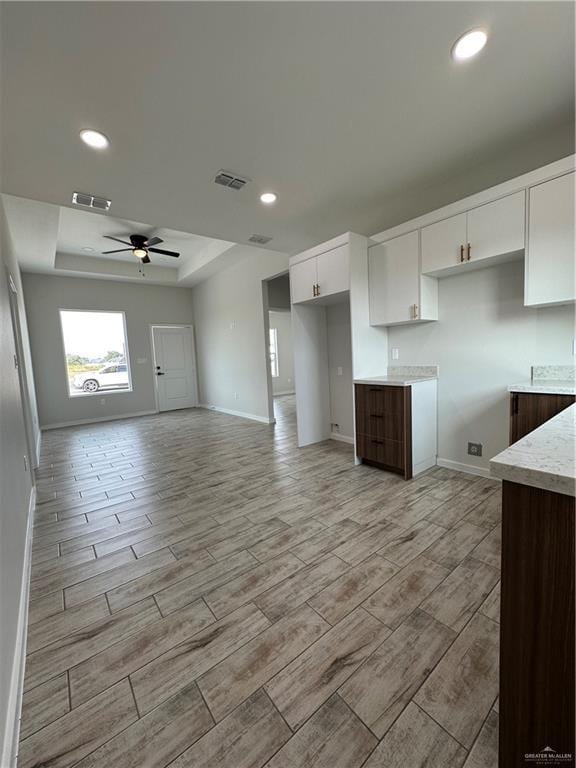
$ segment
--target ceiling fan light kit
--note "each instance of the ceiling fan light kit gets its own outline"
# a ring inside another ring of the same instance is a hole
[[[151,237],[145,235],[133,234],[128,236],[128,241],[112,236],[104,236],[105,238],[113,240],[129,247],[120,249],[103,252],[103,255],[107,255],[132,251],[131,252],[143,265],[151,262],[149,254],[153,253],[177,258],[181,255],[177,252],[161,249],[153,247],[164,242],[161,238],[155,236]]]

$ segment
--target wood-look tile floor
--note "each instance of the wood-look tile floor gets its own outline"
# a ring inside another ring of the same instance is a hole
[[[19,767],[143,768],[421,768],[496,768],[500,494],[496,482],[437,468],[410,482],[366,466],[353,467],[351,446],[331,441],[302,449],[297,448],[293,397],[276,399],[278,423],[272,427],[200,409],[46,432],[38,476],[27,655]]]

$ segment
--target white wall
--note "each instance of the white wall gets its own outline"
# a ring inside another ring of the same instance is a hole
[[[197,345],[200,403],[266,420],[272,417],[267,384],[267,302],[265,303],[262,281],[286,271],[289,258],[283,254],[261,249],[246,248],[246,258],[194,287],[193,292],[194,317]]]
[[[523,262],[516,262],[445,278],[439,281],[439,321],[415,326],[391,327],[388,331],[389,364],[437,363],[440,367],[438,387],[439,397],[439,433],[438,456],[442,459],[488,469],[489,459],[508,445],[508,385],[530,378],[530,366],[536,364],[573,364],[572,343],[574,332],[574,308],[569,306],[534,309],[523,307]],[[467,441],[483,443],[483,458],[477,459],[467,454]],[[399,359],[392,361],[392,348],[399,348]]]
[[[18,373],[14,365],[15,346],[10,311],[7,271],[19,287],[19,270],[11,252],[3,210],[0,204],[0,464],[0,765],[8,766],[13,743],[15,720],[17,716],[19,677],[19,654],[24,626],[26,592],[25,587],[27,574],[25,568],[26,537],[32,487],[31,471],[25,469],[24,456],[28,453]]]
[[[193,324],[192,289],[177,288],[35,274],[23,274],[23,280],[37,393],[40,423],[42,427],[98,418],[118,418],[138,413],[156,411],[155,386],[150,331],[150,324]],[[122,310],[126,313],[126,322],[133,391],[129,392],[99,393],[91,397],[69,397],[68,392],[59,314],[59,309]]]
[[[339,424],[339,430],[333,430],[343,436],[354,439],[352,352],[350,310],[350,304],[348,300],[326,307],[326,314],[328,354],[330,399],[330,420],[332,424]]]
[[[278,354],[278,365],[279,377],[272,377],[273,395],[282,394],[290,394],[294,393],[294,370],[293,345],[291,315],[290,311],[279,312],[277,311],[269,311],[269,322],[270,328],[276,328],[277,332]]]

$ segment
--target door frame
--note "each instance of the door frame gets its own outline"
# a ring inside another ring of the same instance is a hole
[[[262,293],[263,320],[264,349],[268,407],[268,420],[270,424],[275,424],[274,401],[273,386],[269,356],[269,334],[270,324],[269,313],[270,311],[268,289],[268,283],[273,280],[280,277],[291,274],[288,267],[271,276],[264,278],[261,285]],[[292,312],[292,303],[290,309],[285,311]]]
[[[193,407],[198,407],[199,399],[198,375],[194,327],[192,324],[164,323],[153,323],[149,325],[150,331],[151,367],[151,371],[154,381],[154,390],[156,414],[161,412],[159,405],[158,378],[155,372],[155,364],[154,329],[166,329],[170,328],[181,329],[185,328],[190,330],[192,339],[192,347],[191,349],[194,381],[196,393],[196,403]]]
[[[38,446],[35,441],[33,415],[28,390],[28,374],[25,361],[18,302],[18,291],[11,273],[7,269],[9,303],[15,352],[14,364],[17,370],[22,406],[25,436],[29,463],[32,477],[34,477],[33,470],[38,468]]]

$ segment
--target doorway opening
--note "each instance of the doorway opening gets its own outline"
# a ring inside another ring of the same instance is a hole
[[[290,288],[289,274],[285,273],[264,282],[266,300],[265,304],[266,324],[268,387],[269,400],[276,423],[288,426],[295,421],[295,391]]]
[[[154,373],[156,384],[157,407],[159,411],[163,411],[194,407],[198,405],[197,377],[193,330],[192,326],[184,326],[164,325],[151,327],[152,339]]]

